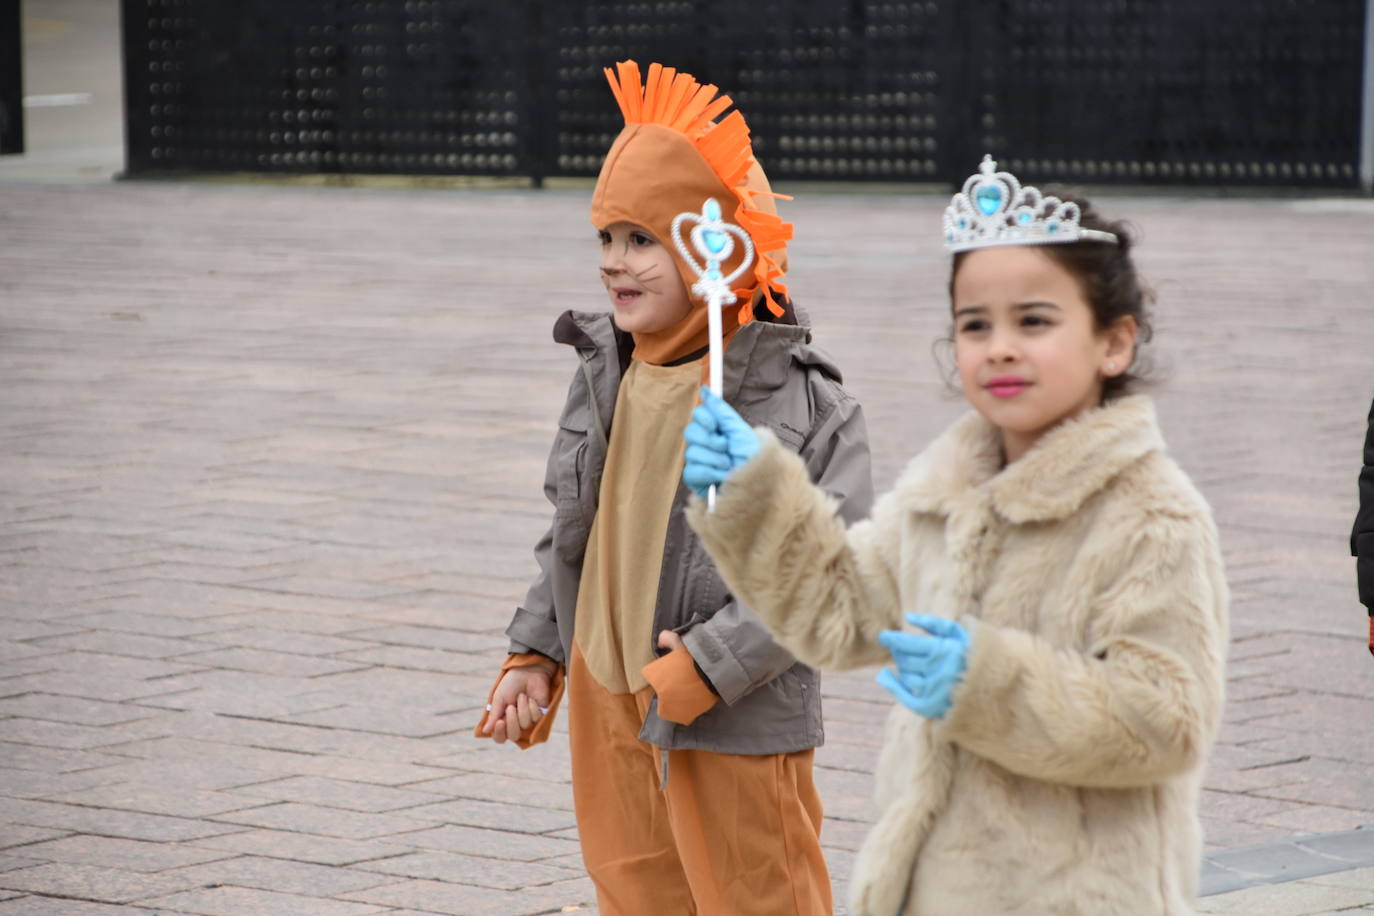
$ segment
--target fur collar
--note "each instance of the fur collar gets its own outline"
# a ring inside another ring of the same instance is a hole
[[[1150,398],[1138,395],[1125,397],[1085,413],[1049,432],[1019,460],[1002,469],[1000,438],[995,427],[974,411],[963,416],[910,463],[896,485],[905,506],[916,511],[950,515],[956,506],[971,499],[988,500],[1003,517],[1014,523],[1057,520],[1071,516],[1086,500],[1143,455],[1165,448]]]

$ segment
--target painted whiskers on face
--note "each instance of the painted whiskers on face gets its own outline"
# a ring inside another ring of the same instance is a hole
[[[671,251],[643,227],[627,222],[616,222],[598,232],[602,252],[600,266],[601,279],[607,290],[615,322],[621,330],[633,333],[649,333],[664,330],[677,324],[690,313],[692,306],[687,290],[680,277]]]

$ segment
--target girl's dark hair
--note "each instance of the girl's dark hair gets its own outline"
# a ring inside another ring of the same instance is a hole
[[[1109,328],[1126,315],[1133,317],[1138,330],[1135,350],[1125,371],[1117,376],[1104,378],[1102,397],[1104,403],[1129,393],[1150,382],[1148,372],[1140,367],[1140,348],[1154,335],[1149,307],[1155,296],[1140,280],[1131,256],[1135,240],[1132,228],[1124,221],[1110,221],[1103,218],[1083,196],[1047,188],[1046,195],[1077,204],[1080,209],[1079,227],[1109,232],[1117,237],[1118,244],[1089,241],[1040,245],[1036,247],[1076,277],[1093,311],[1095,329],[1100,332]],[[953,301],[954,279],[963,260],[970,252],[954,254],[949,281],[949,294]]]

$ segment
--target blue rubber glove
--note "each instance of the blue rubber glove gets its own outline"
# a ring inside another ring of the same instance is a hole
[[[907,622],[926,631],[928,636],[904,631],[884,630],[877,641],[892,654],[897,672],[886,668],[877,675],[877,682],[894,695],[902,704],[925,718],[942,718],[951,706],[953,689],[961,680],[965,670],[970,639],[964,628],[954,621],[925,614],[909,613],[904,616]]]
[[[701,390],[702,404],[694,409],[691,420],[683,432],[687,443],[683,479],[687,486],[704,499],[710,486],[722,484],[733,471],[746,463],[759,451],[759,438],[745,421],[722,399],[703,386]]]

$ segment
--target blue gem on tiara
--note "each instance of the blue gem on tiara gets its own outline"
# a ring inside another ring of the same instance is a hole
[[[985,184],[977,188],[975,195],[978,207],[985,215],[990,216],[998,210],[1004,197],[1000,186]]]
[[[985,155],[977,172],[966,180],[961,191],[953,196],[944,214],[945,246],[951,253],[999,245],[1047,244],[1088,240],[1117,244],[1119,239],[1111,233],[1079,227],[1080,209],[1076,203],[1045,196],[1034,186],[1023,186],[1011,172],[997,170],[997,165],[990,155]]]

